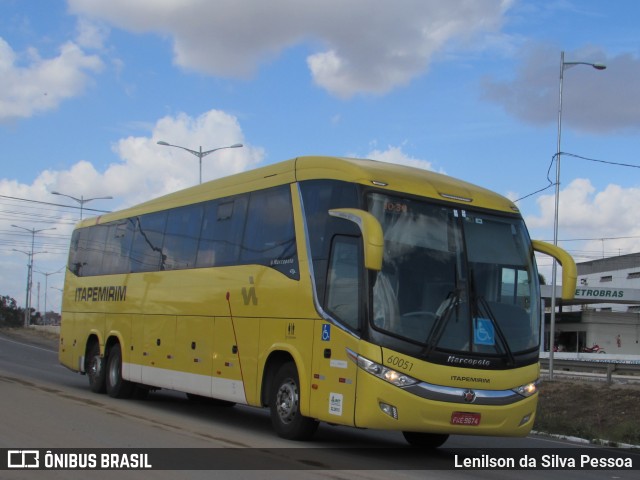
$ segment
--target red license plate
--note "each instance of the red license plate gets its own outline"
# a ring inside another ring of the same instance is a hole
[[[481,418],[481,413],[463,412],[453,412],[451,418],[451,424],[457,425],[474,426],[479,426]]]

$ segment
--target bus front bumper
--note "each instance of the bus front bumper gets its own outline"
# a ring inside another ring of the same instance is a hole
[[[427,398],[420,392],[421,386],[399,387],[360,371],[357,387],[355,422],[357,427],[433,433],[497,436],[526,436],[531,430],[534,423],[537,403],[537,393],[527,397],[500,392],[492,393],[488,390],[461,389],[441,387],[453,393],[460,391],[460,397],[446,401],[447,395],[434,396],[441,399]]]

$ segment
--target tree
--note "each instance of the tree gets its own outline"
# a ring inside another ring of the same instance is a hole
[[[0,326],[21,327],[23,324],[24,311],[17,306],[16,300],[9,296],[0,296]]]

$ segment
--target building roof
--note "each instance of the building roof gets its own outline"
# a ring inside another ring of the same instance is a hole
[[[632,254],[622,255],[618,256],[589,261],[587,262],[577,263],[577,269],[578,275],[585,275],[597,273],[636,268],[640,268],[640,253],[634,253]]]

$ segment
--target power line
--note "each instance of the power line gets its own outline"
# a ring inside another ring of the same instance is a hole
[[[554,163],[556,160],[558,155],[566,156],[580,159],[588,161],[606,164],[610,165],[627,167],[632,168],[639,168],[640,170],[640,165],[617,162],[591,158],[580,155],[574,154],[567,152],[561,152],[553,154],[547,173],[547,179],[549,183],[548,185],[542,188],[524,196],[513,201],[515,203],[521,200],[525,199],[549,189],[550,188],[555,186],[555,182],[550,179],[550,173]]]
[[[593,241],[612,240],[631,239],[635,239],[640,238],[640,236],[619,236],[617,237],[605,237],[583,238],[576,238],[562,239],[558,239],[558,242],[563,242],[584,241]],[[553,240],[542,240],[546,242],[550,242]]]
[[[14,200],[38,204],[67,208],[78,209],[79,211],[80,207],[78,206],[61,204],[57,203],[40,201],[28,199],[17,197],[2,195],[0,195],[0,198],[4,198]],[[89,208],[83,208],[83,210],[95,212],[100,213],[110,213],[110,211],[106,210],[95,209]]]
[[[563,155],[581,159],[584,160],[612,165],[619,166],[634,168],[640,168],[640,165],[631,164],[616,162],[597,159],[587,157],[575,154],[565,152],[561,152],[561,155]]]

